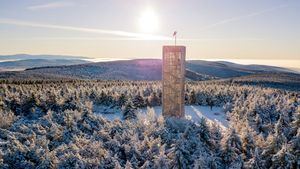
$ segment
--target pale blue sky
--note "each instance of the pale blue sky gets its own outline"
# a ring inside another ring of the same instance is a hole
[[[18,53],[80,55],[97,58],[161,58],[161,45],[173,43],[165,37],[171,37],[174,30],[178,30],[179,43],[187,46],[187,58],[192,59],[293,59],[300,59],[300,23],[299,19],[300,13],[300,0],[294,0],[177,0],[62,0],[58,1],[42,0],[0,0],[0,54],[14,54]],[[158,24],[158,29],[151,32],[156,37],[144,38],[144,32],[139,28],[139,20],[149,8],[155,14]]]

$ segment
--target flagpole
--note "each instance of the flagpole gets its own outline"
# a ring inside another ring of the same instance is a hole
[[[177,31],[174,31],[173,36],[175,39],[175,45],[176,47],[177,35]]]
[[[175,39],[175,45],[176,47],[177,35],[177,31],[174,31],[173,35]]]

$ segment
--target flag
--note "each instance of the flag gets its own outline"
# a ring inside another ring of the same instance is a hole
[[[176,36],[177,35],[177,31],[174,31],[173,36]]]

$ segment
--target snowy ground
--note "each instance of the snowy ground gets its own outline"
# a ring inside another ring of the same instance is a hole
[[[210,123],[216,122],[215,123],[219,124],[221,128],[226,129],[228,126],[228,121],[227,121],[225,113],[223,112],[221,107],[214,107],[213,106],[212,111],[209,106],[185,106],[185,114],[186,119],[191,120],[195,122],[198,122],[202,117],[208,119],[206,120]],[[94,113],[98,114],[109,120],[113,120],[118,119],[122,120],[122,114],[120,109],[116,108],[112,108],[105,106],[94,106]],[[162,106],[158,106],[153,108],[157,116],[160,116],[162,111]],[[142,115],[142,116],[146,114],[148,109],[144,108],[137,111]]]

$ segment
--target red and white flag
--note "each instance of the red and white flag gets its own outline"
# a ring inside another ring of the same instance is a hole
[[[177,35],[177,31],[174,31],[173,36],[175,37]]]

